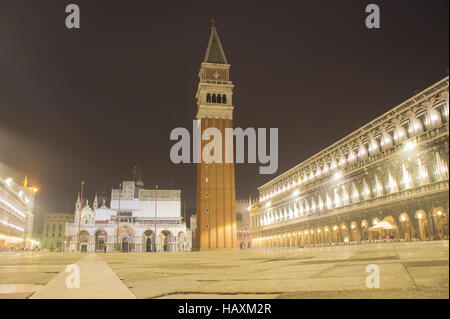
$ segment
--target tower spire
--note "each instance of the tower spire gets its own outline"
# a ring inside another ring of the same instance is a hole
[[[205,55],[204,62],[211,63],[228,64],[219,36],[217,32],[216,25],[216,21],[213,19],[211,19],[211,33],[209,39],[207,50]]]
[[[93,208],[96,209],[98,208],[98,199],[97,194],[96,192],[93,204]]]

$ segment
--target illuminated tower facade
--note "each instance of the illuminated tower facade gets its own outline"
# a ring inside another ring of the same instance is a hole
[[[233,114],[232,93],[234,86],[230,80],[230,68],[225,55],[216,29],[214,20],[212,20],[211,32],[206,53],[199,72],[200,81],[196,96],[198,108],[196,119],[200,121],[200,136],[204,136],[204,131],[209,128],[215,128],[221,132],[222,144],[222,162],[206,163],[203,158],[197,165],[197,214],[196,249],[212,249],[237,248],[236,210],[235,195],[235,173],[233,160],[226,162],[225,157],[226,152],[232,153],[232,143],[227,146],[225,142],[225,128],[233,128]],[[212,141],[201,139],[201,150]]]

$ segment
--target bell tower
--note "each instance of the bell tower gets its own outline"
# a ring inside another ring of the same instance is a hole
[[[236,210],[235,195],[235,172],[233,159],[226,161],[224,155],[221,162],[206,163],[203,158],[197,165],[197,215],[196,248],[203,249],[237,248]],[[204,131],[209,128],[215,128],[221,132],[222,140],[222,154],[225,154],[227,150],[232,154],[232,145],[225,145],[225,128],[233,128],[233,112],[232,95],[234,86],[230,80],[230,65],[227,60],[218,35],[214,20],[210,20],[212,24],[207,50],[199,72],[199,83],[196,95],[198,108],[196,117],[200,122],[200,136],[204,136]],[[201,139],[201,150],[212,141]]]

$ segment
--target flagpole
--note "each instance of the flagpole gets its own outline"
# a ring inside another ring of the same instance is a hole
[[[79,251],[81,247],[80,244],[80,235],[81,217],[82,211],[83,195],[84,181],[82,181],[81,184],[81,188],[80,205],[79,219],[78,232],[78,249]]]
[[[154,234],[155,238],[155,252],[157,251],[156,248],[156,241],[157,235],[156,230],[157,232],[156,228],[157,218],[157,208],[158,192],[158,185],[156,185],[156,193],[155,210],[155,215],[154,228],[155,236]]]
[[[119,240],[120,222],[120,203],[122,187],[122,185],[120,182],[119,189],[119,195],[118,204],[117,221],[117,228],[116,243],[116,247],[117,251],[121,251],[119,249]]]

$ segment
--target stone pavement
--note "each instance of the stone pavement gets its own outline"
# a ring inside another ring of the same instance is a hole
[[[135,297],[122,283],[111,269],[101,258],[94,254],[90,254],[75,263],[79,266],[80,284],[79,288],[68,288],[66,285],[66,279],[71,273],[63,271],[50,281],[41,289],[31,296],[30,299],[134,299]]]
[[[449,298],[449,252],[448,241],[359,245],[277,250],[222,251],[207,251],[187,253],[147,253],[107,254],[101,256],[123,280],[129,289],[139,298],[331,298]],[[380,270],[380,288],[368,289],[365,284],[367,275],[366,268],[368,264],[377,264]]]
[[[176,253],[109,253],[105,254],[65,253],[34,253],[7,255],[0,253],[0,298],[87,298],[180,298],[184,299],[203,298],[294,298],[298,299],[309,298],[449,298],[449,241],[425,242],[347,246],[275,250],[226,251],[211,251]],[[80,288],[66,289],[65,281],[69,274],[65,272],[66,266],[76,262],[80,267]],[[377,264],[380,270],[380,288],[369,289],[364,285],[367,276],[366,267],[370,264]]]

